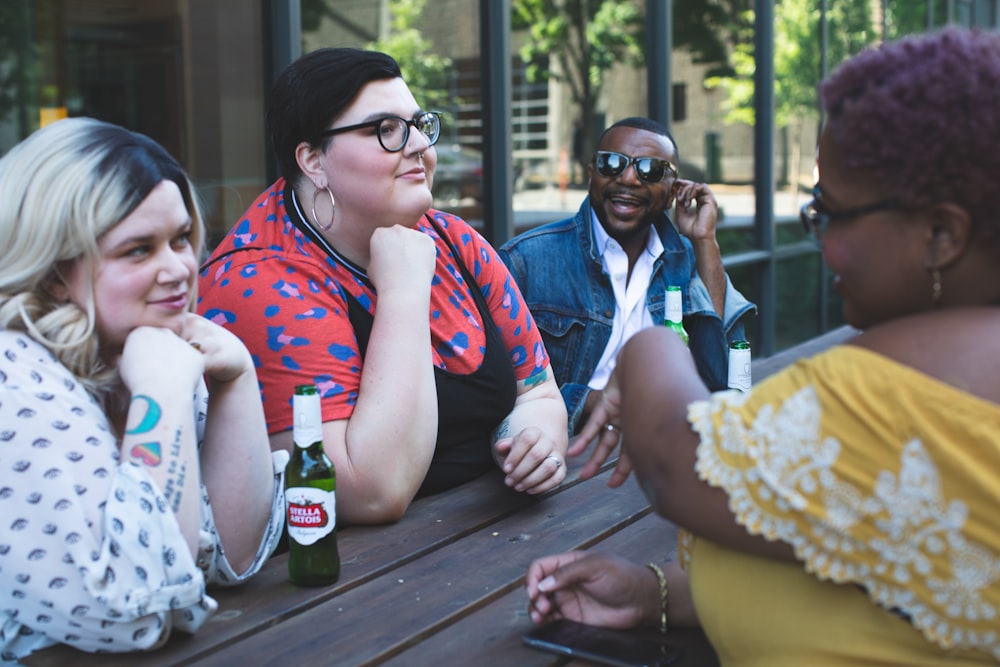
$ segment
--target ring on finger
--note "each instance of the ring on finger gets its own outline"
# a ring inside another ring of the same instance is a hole
[[[547,459],[552,459],[555,463],[557,471],[561,467],[563,462],[556,454],[552,453],[544,457]]]
[[[620,427],[615,424],[607,423],[609,424],[605,424],[604,429],[609,432],[617,433],[621,431]]]

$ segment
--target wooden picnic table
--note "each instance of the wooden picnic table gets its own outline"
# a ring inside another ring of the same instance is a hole
[[[274,556],[254,579],[237,588],[211,589],[221,608],[195,636],[175,633],[163,648],[148,653],[89,655],[61,645],[36,653],[21,662],[32,667],[142,665],[253,666],[272,665],[419,666],[483,665],[489,667],[547,667],[588,664],[523,646],[521,636],[531,628],[523,579],[529,563],[538,556],[580,548],[620,554],[638,562],[663,561],[676,550],[676,529],[654,513],[633,479],[617,490],[606,487],[614,463],[608,463],[596,478],[581,482],[574,473],[587,457],[568,460],[569,474],[562,486],[537,498],[507,490],[498,471],[443,493],[416,500],[399,523],[377,526],[347,526],[338,532],[342,568],[339,582],[326,588],[293,587],[287,576],[287,552]],[[676,667],[715,667],[719,661],[699,629],[671,628],[667,639],[684,650]],[[854,334],[844,327],[781,354],[754,363],[754,383],[802,355],[811,354]]]

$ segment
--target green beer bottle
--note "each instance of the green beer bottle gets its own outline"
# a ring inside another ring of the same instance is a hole
[[[289,554],[288,563],[290,579],[294,584],[302,586],[322,586],[334,583],[339,578],[340,566],[336,532],[336,477],[333,465],[323,450],[322,433],[322,421],[318,388],[314,385],[300,385],[295,388],[293,400],[293,436],[295,447],[285,471],[285,495],[287,507],[287,527],[289,538]]]
[[[665,294],[665,325],[679,335],[686,346],[689,342],[689,338],[688,334],[684,328],[682,320],[683,314],[683,306],[681,288],[678,286],[667,286]]]

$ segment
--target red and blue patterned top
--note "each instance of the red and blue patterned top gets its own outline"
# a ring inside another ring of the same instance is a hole
[[[377,295],[359,269],[326,253],[294,225],[285,206],[285,181],[281,178],[261,194],[203,265],[199,282],[199,313],[239,335],[254,357],[269,433],[273,434],[292,428],[291,397],[296,384],[313,383],[320,388],[324,421],[349,418],[354,409],[360,385],[362,359],[354,329],[348,317],[345,289],[373,315],[377,305]],[[488,242],[461,218],[433,209],[427,213],[448,238],[475,279],[505,345],[517,380],[523,380],[546,369],[549,359],[536,326],[511,275]],[[435,365],[452,373],[467,374],[476,371],[484,359],[485,335],[481,318],[447,244],[424,216],[415,228],[435,238],[437,261],[432,287],[429,320]]]

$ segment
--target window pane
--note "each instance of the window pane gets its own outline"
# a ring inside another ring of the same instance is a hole
[[[209,244],[216,242],[264,186],[263,64],[260,2],[154,0],[150,1],[92,0],[85,3],[50,0],[9,0],[0,8],[0,57],[7,66],[0,81],[0,148],[4,151],[42,125],[67,116],[91,116],[147,134],[160,143],[183,164],[195,183],[207,218]]]

